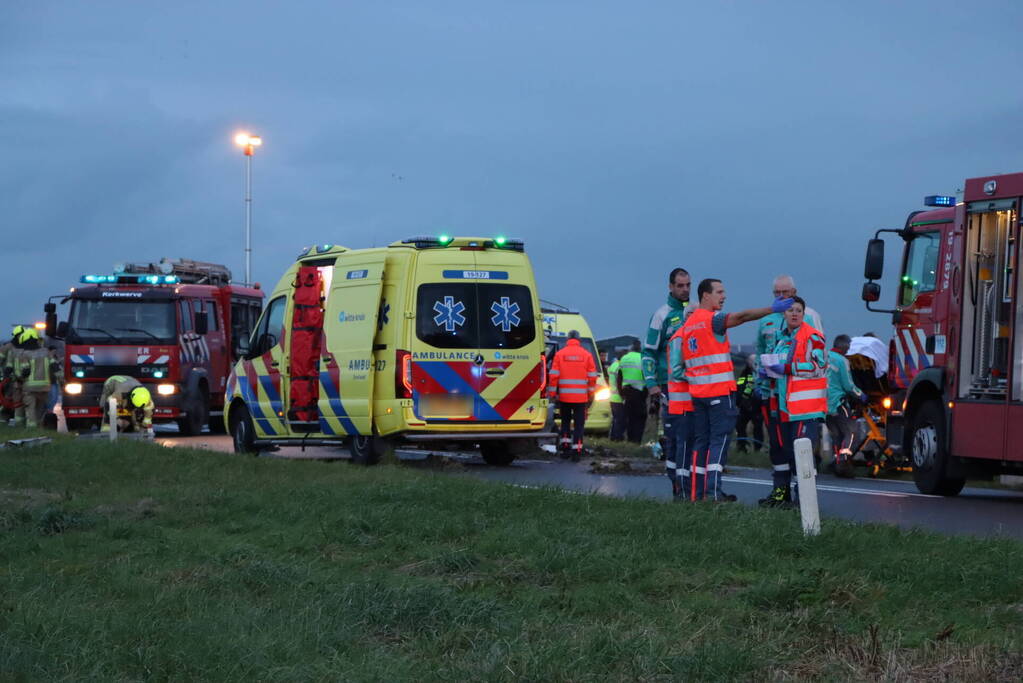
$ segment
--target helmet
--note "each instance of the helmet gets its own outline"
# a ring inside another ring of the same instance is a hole
[[[15,325],[12,329],[11,335],[13,340],[17,340],[25,329],[23,325]]]
[[[32,327],[24,328],[18,338],[19,343],[24,344],[31,340],[35,339],[36,340],[40,339],[38,332]]]
[[[137,387],[131,391],[130,396],[131,404],[136,408],[144,408],[151,400],[151,394],[145,387]]]

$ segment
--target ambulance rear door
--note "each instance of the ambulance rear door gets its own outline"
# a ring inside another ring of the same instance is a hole
[[[372,431],[372,405],[374,385],[374,337],[377,329],[386,253],[374,250],[365,253],[351,252],[339,258],[335,266],[324,320],[325,343],[320,366],[320,400],[321,430],[327,435],[370,435]]]

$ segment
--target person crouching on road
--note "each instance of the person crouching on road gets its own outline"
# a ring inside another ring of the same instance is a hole
[[[780,424],[784,459],[780,461],[772,453],[773,491],[758,503],[767,507],[791,507],[793,503],[790,487],[795,466],[794,443],[798,438],[809,438],[812,444],[818,437],[820,423],[827,413],[828,363],[824,338],[820,332],[804,320],[806,305],[801,297],[793,297],[792,306],[784,314],[785,325],[773,353],[786,359],[766,367],[778,377],[775,386]]]
[[[835,473],[838,477],[853,477],[852,454],[851,446],[855,437],[855,423],[854,410],[849,401],[861,404],[867,404],[867,397],[853,382],[847,357],[851,342],[849,335],[842,334],[835,337],[833,347],[829,353],[827,374],[828,386],[828,413],[825,422],[831,436]]]
[[[583,436],[587,409],[592,402],[596,388],[597,371],[593,357],[579,342],[580,333],[572,329],[568,334],[566,345],[555,354],[549,376],[549,394],[552,400],[557,399],[561,418],[560,441],[562,458],[571,455],[573,461],[578,461],[583,454]]]
[[[736,386],[730,345],[727,334],[727,329],[788,309],[793,300],[777,298],[770,307],[745,310],[737,313],[727,313],[722,310],[726,297],[722,281],[709,277],[699,283],[698,290],[699,305],[683,323],[682,346],[686,376],[693,402],[692,445],[687,451],[683,468],[691,471],[690,498],[694,500],[735,501],[736,497],[721,491],[721,474],[726,463],[729,438],[736,424],[737,410],[735,394]]]
[[[106,432],[110,430],[108,401],[112,396],[116,400],[118,413],[124,410],[128,411],[128,415],[117,420],[118,431],[145,432],[148,436],[153,436],[152,420],[154,405],[149,391],[136,379],[126,376],[115,375],[105,380],[99,404],[102,410],[101,431]]]

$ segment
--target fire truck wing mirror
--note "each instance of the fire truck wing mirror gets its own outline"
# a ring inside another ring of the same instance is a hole
[[[869,240],[866,255],[864,271],[864,277],[869,280],[876,280],[881,278],[883,273],[884,259],[884,243],[882,239],[875,238]]]
[[[862,300],[869,303],[876,302],[879,300],[880,296],[881,288],[879,284],[874,282],[868,282],[863,285],[861,296]]]
[[[57,336],[57,317],[56,313],[47,311],[45,317],[45,332],[46,336],[53,338]]]
[[[51,302],[47,302],[44,306],[44,312],[47,314],[56,313],[57,307],[56,303]]]
[[[67,321],[62,321],[56,325],[55,332],[55,337],[59,339],[63,339],[67,336],[69,329],[69,325]]]
[[[205,335],[208,331],[208,318],[205,310],[200,310],[195,313],[194,322],[194,331],[199,335]]]
[[[250,347],[250,342],[248,337],[243,335],[235,338],[234,343],[235,348],[234,350],[236,358],[245,357],[249,357]]]

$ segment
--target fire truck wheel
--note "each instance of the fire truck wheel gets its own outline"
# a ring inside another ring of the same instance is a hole
[[[485,462],[492,466],[506,466],[511,464],[515,459],[517,455],[517,451],[509,441],[494,440],[480,441],[480,448],[481,454]]]
[[[259,452],[254,443],[255,437],[255,432],[253,423],[246,407],[241,405],[230,411],[231,430],[234,452],[255,455]]]
[[[208,402],[203,394],[196,398],[186,404],[186,416],[177,420],[178,427],[182,435],[189,436],[196,436],[201,434],[203,427],[208,421]]]
[[[910,446],[914,481],[919,491],[926,494],[949,496],[958,495],[965,483],[965,479],[946,476],[948,460],[948,446],[946,438],[945,414],[939,402],[931,400],[922,404],[914,415],[908,441]]]
[[[383,451],[381,447],[384,444],[378,443],[380,437],[376,436],[354,435],[349,440],[349,448],[351,455],[351,462],[360,465],[374,465],[378,463]]]

